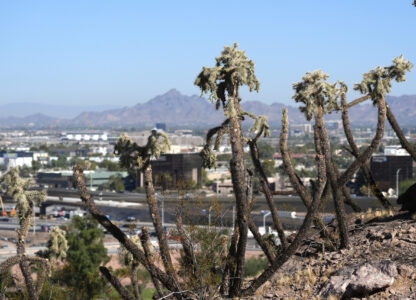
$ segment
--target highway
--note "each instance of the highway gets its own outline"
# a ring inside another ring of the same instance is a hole
[[[213,194],[206,196],[203,194],[194,194],[190,193],[183,195],[158,193],[157,197],[159,201],[159,205],[164,223],[175,223],[175,215],[179,209],[185,214],[184,223],[203,224],[208,224],[210,218],[213,224],[220,226],[232,226],[233,218],[234,198],[231,196],[221,196]],[[122,221],[129,217],[134,217],[141,222],[147,223],[151,223],[146,200],[145,194],[141,193],[118,193],[102,192],[104,193],[91,192],[94,198],[96,203],[105,214],[110,216],[112,220]],[[54,205],[49,208],[49,214],[52,208],[67,209],[77,207],[82,207],[83,205],[76,190],[57,189],[49,189],[47,202],[43,205]],[[300,197],[296,196],[275,196],[274,200],[279,211],[296,212],[300,214],[307,212]],[[253,204],[252,215],[257,224],[261,225],[263,221],[263,212],[270,210],[263,195],[257,195]],[[356,197],[355,200],[363,210],[381,208],[377,199],[370,197]],[[290,219],[282,219],[288,229],[296,229],[302,221]],[[334,208],[332,200],[323,206],[323,212],[330,214],[334,214]],[[271,218],[266,218],[266,223],[270,226]],[[397,204],[395,199],[389,199],[393,204]],[[347,205],[347,211],[352,211]]]
[[[185,203],[190,205],[204,203],[209,207],[210,203],[215,202],[221,205],[225,209],[232,208],[235,201],[233,195],[225,196],[215,194],[193,193],[188,193],[181,195],[174,193],[167,194],[157,193],[158,201],[163,201],[166,205],[171,206],[169,203],[173,203],[173,207],[185,199]],[[136,193],[126,192],[122,193],[104,192],[91,192],[91,194],[96,201],[101,200],[104,206],[106,199],[111,205],[115,202],[126,203],[121,205],[129,206],[134,203],[147,206],[145,193]],[[301,212],[307,212],[299,196],[294,196],[274,196],[274,200],[276,204],[281,210]],[[59,197],[53,199],[66,198],[78,198],[79,194],[77,190],[59,189],[48,189],[48,196]],[[370,208],[376,209],[381,207],[378,201],[375,197],[353,197],[363,210]],[[255,202],[253,210],[264,210],[268,209],[266,200],[264,195],[255,195]],[[324,205],[324,211],[330,213],[334,211],[333,201],[328,201],[328,205]],[[396,205],[395,197],[390,199],[393,205]],[[349,206],[346,206],[348,211]]]

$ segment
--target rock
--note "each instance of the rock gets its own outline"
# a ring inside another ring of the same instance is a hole
[[[339,253],[336,253],[332,255],[332,259],[333,259],[337,260],[341,258],[343,256]]]
[[[397,204],[402,204],[401,211],[403,211],[416,212],[416,183],[415,183],[406,190],[406,192],[401,195],[397,200]]]
[[[379,232],[378,232],[375,230],[370,230],[366,236],[369,240],[374,241],[383,241],[383,235]]]
[[[383,289],[392,285],[397,275],[397,268],[394,262],[387,260],[383,261],[370,263],[364,263],[359,265],[347,266],[342,268],[333,274],[321,289],[319,293],[319,297],[328,297],[331,295],[343,298],[358,297],[372,294],[372,293]]]
[[[395,235],[394,231],[393,233],[391,232],[384,232],[383,235],[384,239],[393,239]]]
[[[410,277],[413,272],[413,270],[410,266],[404,265],[399,265],[397,269],[398,269],[399,274],[404,277]]]

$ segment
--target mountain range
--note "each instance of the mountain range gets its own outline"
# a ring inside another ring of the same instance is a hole
[[[174,89],[155,97],[144,103],[139,103],[130,107],[104,109],[107,107],[88,107],[92,109],[74,116],[74,112],[79,111],[82,107],[56,105],[52,106],[31,104],[31,107],[16,104],[0,106],[0,127],[5,128],[29,127],[38,128],[115,128],[138,127],[152,127],[157,122],[162,122],[174,127],[201,127],[219,124],[225,119],[222,111],[216,111],[215,106],[208,100],[197,95],[187,96]],[[296,106],[290,106],[279,103],[268,104],[258,101],[242,101],[243,110],[268,117],[270,125],[279,126],[281,121],[281,114],[283,107],[288,109],[289,118],[292,123],[306,123],[305,117]],[[416,95],[405,95],[398,97],[388,96],[387,101],[402,126],[416,126]],[[350,118],[353,126],[375,126],[377,117],[376,110],[370,102],[350,108]],[[328,119],[340,119],[340,113],[329,114]],[[29,115],[23,116],[24,111],[32,111]]]

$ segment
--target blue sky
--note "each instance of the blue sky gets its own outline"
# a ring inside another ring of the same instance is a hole
[[[256,73],[261,83],[261,93],[242,92],[244,99],[292,104],[292,83],[299,80],[306,71],[321,69],[330,74],[330,80],[343,80],[351,86],[361,80],[362,74],[378,65],[388,65],[393,58],[402,54],[416,65],[416,7],[411,5],[412,0],[278,1],[43,1],[4,1],[0,2],[0,104],[15,102],[31,102],[91,105],[102,104],[130,105],[147,100],[174,87],[185,94],[200,94],[193,83],[202,66],[212,66],[224,46],[236,42],[256,64]],[[416,94],[416,69],[409,74],[407,82],[395,85],[391,95]]]

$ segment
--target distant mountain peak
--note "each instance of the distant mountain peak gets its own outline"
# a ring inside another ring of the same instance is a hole
[[[9,128],[21,126],[30,123],[39,128],[51,126],[65,128],[78,128],[82,127],[93,128],[122,128],[126,126],[131,127],[151,127],[157,122],[163,122],[171,126],[199,127],[204,126],[208,127],[223,122],[225,116],[221,110],[217,111],[212,103],[198,95],[185,95],[173,88],[162,94],[158,95],[144,103],[139,103],[134,106],[119,108],[108,109],[104,111],[91,110],[77,115],[77,117],[70,119],[58,119],[58,114],[45,114],[54,117],[50,117],[36,113],[40,110],[28,106],[24,108],[31,108],[31,116],[21,117],[11,117],[7,114],[0,117],[0,126]],[[280,127],[283,106],[287,108],[291,124],[306,123],[305,117],[297,107],[278,103],[267,104],[260,101],[242,101],[243,110],[259,115],[268,116],[269,124],[274,127]],[[416,96],[406,95],[398,97],[387,97],[387,101],[402,126],[416,125]],[[351,109],[350,114],[351,123],[355,125],[374,126],[377,122],[377,113],[371,103],[365,103]],[[341,114],[331,114],[327,119],[339,119]],[[67,112],[72,106],[66,106],[58,108]]]
[[[173,88],[169,90],[164,94],[160,96],[175,96],[175,97],[179,96],[183,96],[184,95],[179,92],[181,91],[176,90],[178,89]]]

